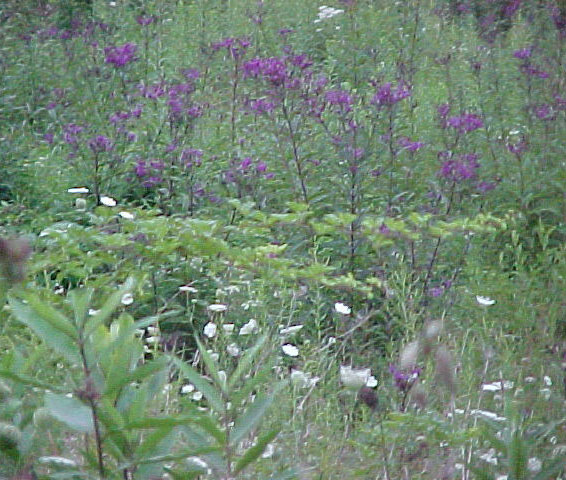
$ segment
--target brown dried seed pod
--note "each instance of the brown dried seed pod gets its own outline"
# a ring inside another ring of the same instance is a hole
[[[372,388],[363,385],[359,391],[358,395],[358,399],[368,406],[372,411],[376,409],[378,405],[378,398],[375,392]]]

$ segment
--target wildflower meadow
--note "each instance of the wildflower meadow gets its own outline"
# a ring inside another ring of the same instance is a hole
[[[334,479],[527,480],[566,479],[566,0],[334,0],[328,4],[297,0],[3,0],[0,13],[0,479],[15,480],[205,480],[321,480]]]

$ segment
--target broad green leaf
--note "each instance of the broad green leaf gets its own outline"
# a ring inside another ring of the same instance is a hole
[[[227,394],[227,389],[226,384],[220,376],[217,362],[214,359],[208,351],[200,341],[198,337],[195,334],[195,339],[197,344],[205,366],[208,372],[225,395]]]
[[[71,362],[76,364],[79,360],[79,353],[78,348],[73,339],[59,329],[55,328],[52,324],[37,315],[37,313],[19,300],[11,297],[9,301],[13,313],[16,318],[31,329],[51,348],[55,351],[61,354]]]
[[[195,387],[199,391],[206,397],[212,407],[219,413],[225,410],[222,399],[222,395],[218,390],[193,368],[190,365],[175,357],[170,357],[172,361],[179,369],[182,375],[184,375]]]
[[[42,318],[56,329],[69,336],[74,340],[78,340],[78,332],[76,328],[67,317],[50,305],[29,292],[23,292],[22,297],[36,314],[42,317]]]
[[[238,473],[245,469],[248,465],[255,461],[265,450],[267,446],[278,434],[280,430],[271,430],[271,431],[262,436],[257,440],[256,444],[247,450],[244,454],[237,462],[234,471]]]
[[[127,293],[131,292],[135,286],[136,283],[134,277],[129,277],[126,281],[117,291],[110,295],[104,304],[94,316],[88,319],[85,328],[85,335],[86,337],[90,336],[99,325],[104,323],[114,312],[120,305],[123,296]]]
[[[70,292],[68,296],[71,302],[74,314],[75,320],[75,325],[80,328],[83,326],[88,314],[88,310],[91,303],[94,292],[93,288],[81,288],[79,289],[75,289]]]
[[[280,392],[279,391],[286,382],[280,382],[271,394],[267,395],[257,395],[253,403],[248,407],[244,414],[239,417],[235,420],[235,424],[229,436],[230,443],[234,446],[258,425],[265,415],[272,404],[276,395]]]
[[[249,348],[244,354],[240,360],[235,370],[231,376],[228,382],[227,387],[230,392],[239,380],[243,374],[247,372],[254,360],[257,354],[261,350],[268,336],[262,335],[258,340],[253,347]]]
[[[77,398],[59,394],[47,393],[45,396],[45,406],[53,417],[65,424],[73,430],[85,433],[92,433],[94,430],[92,412],[90,408],[80,402]]]

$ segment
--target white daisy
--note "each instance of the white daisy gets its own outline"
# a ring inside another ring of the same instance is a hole
[[[337,313],[344,315],[350,315],[351,313],[351,308],[348,306],[340,302],[336,302],[334,306],[335,309]]]
[[[285,344],[281,347],[285,355],[292,357],[296,357],[299,355],[299,351],[297,347],[291,344]]]
[[[485,306],[490,306],[495,304],[497,302],[496,301],[488,297],[476,295],[476,299],[479,304]]]
[[[214,322],[210,322],[205,325],[203,332],[206,337],[211,338],[212,338],[216,335],[217,331],[217,326]]]
[[[101,196],[100,198],[100,202],[101,204],[109,207],[113,207],[117,205],[117,201],[113,198],[108,196]]]

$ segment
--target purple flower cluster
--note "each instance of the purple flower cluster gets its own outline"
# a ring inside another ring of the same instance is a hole
[[[342,90],[328,90],[325,94],[325,98],[329,105],[339,108],[338,109],[341,113],[345,113],[350,112],[353,103],[353,99],[349,92]]]
[[[128,64],[136,60],[135,54],[137,50],[137,46],[132,43],[127,43],[121,46],[114,46],[106,47],[104,50],[105,56],[106,54],[105,62],[113,65],[118,68],[123,67]]]
[[[532,49],[527,47],[527,48],[520,49],[516,50],[513,52],[513,56],[518,59],[524,60],[530,58],[530,57],[532,53]]]
[[[155,159],[149,162],[139,159],[134,168],[135,175],[142,181],[142,185],[146,188],[150,188],[155,186],[159,184],[163,181],[161,174],[164,168],[164,164],[161,160]]]
[[[478,162],[478,156],[475,154],[462,154],[455,158],[454,159],[450,153],[443,152],[439,155],[442,159],[448,157],[448,159],[444,160],[438,173],[440,177],[453,182],[460,182],[472,179],[477,176],[477,169],[481,166]]]
[[[140,25],[143,26],[147,26],[153,23],[156,19],[154,16],[139,16],[136,18],[136,22]]]
[[[214,52],[218,51],[222,49],[226,49],[234,59],[238,59],[242,57],[245,53],[247,49],[250,45],[250,41],[244,38],[238,38],[228,37],[219,42],[214,43],[210,46]]]
[[[181,160],[184,164],[186,168],[191,168],[194,166],[199,166],[202,164],[202,160],[203,152],[198,149],[188,148],[190,149],[184,149],[181,153]]]
[[[284,84],[289,77],[287,67],[284,59],[278,57],[262,58],[257,58],[257,57],[244,63],[243,66],[244,77],[262,78],[275,86],[280,86]]]
[[[418,379],[423,370],[419,367],[415,367],[409,371],[404,371],[399,369],[394,365],[390,365],[389,370],[393,377],[394,382],[396,387],[403,393],[407,393],[411,389]]]
[[[409,97],[411,94],[410,88],[404,84],[400,83],[395,89],[392,88],[392,84],[389,82],[380,86],[370,102],[378,107],[390,107],[396,104],[402,100]]]
[[[425,142],[415,142],[411,141],[408,137],[402,137],[398,140],[398,144],[405,149],[411,152],[415,152],[425,146]]]
[[[88,140],[87,144],[91,151],[96,154],[109,151],[113,149],[113,145],[110,139],[103,135],[98,135],[93,137]]]
[[[273,102],[262,99],[253,100],[249,101],[248,106],[249,110],[253,113],[260,115],[261,114],[269,113],[273,111],[275,107],[275,103]]]
[[[66,143],[70,145],[76,145],[78,142],[78,135],[84,130],[83,127],[73,123],[63,125],[63,138]]]
[[[460,133],[468,133],[483,127],[483,122],[481,118],[474,114],[467,113],[457,116],[449,117],[446,122],[446,125],[457,130]]]

